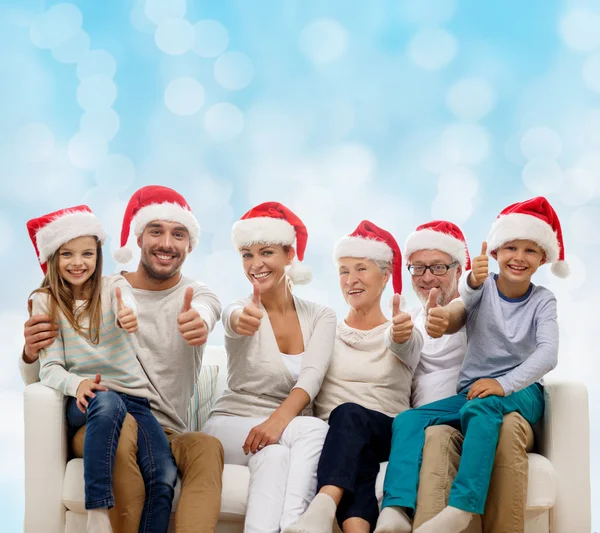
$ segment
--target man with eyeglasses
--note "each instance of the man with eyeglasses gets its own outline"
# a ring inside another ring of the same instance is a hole
[[[457,316],[451,316],[443,307],[459,297],[458,283],[462,273],[470,269],[470,260],[464,234],[455,224],[445,221],[434,221],[418,227],[407,239],[404,252],[413,288],[423,306],[410,312],[413,325],[422,334],[423,344],[420,360],[413,378],[411,405],[417,407],[455,395],[459,371],[466,352],[466,330],[457,325],[464,322]],[[494,468],[484,514],[481,521],[473,520],[465,533],[523,533],[528,471],[527,454],[533,444],[533,436],[530,425],[518,414],[512,413],[504,418],[497,449]],[[447,426],[434,426],[427,429],[419,485],[417,507],[412,526],[415,529],[441,512],[447,503],[450,488],[459,466],[463,437],[458,429]],[[381,514],[377,526],[376,533],[398,532],[403,518],[393,515],[395,507]],[[439,336],[438,331],[445,331],[448,323],[447,331],[455,333]]]

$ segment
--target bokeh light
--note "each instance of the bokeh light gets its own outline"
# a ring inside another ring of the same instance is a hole
[[[168,109],[177,115],[192,115],[198,112],[203,105],[205,99],[203,86],[195,79],[190,77],[181,77],[172,81],[167,87],[165,91],[165,103]]]
[[[437,70],[445,67],[453,61],[458,51],[458,43],[456,39],[452,34],[445,30],[437,28],[428,28],[420,31],[410,40],[408,51],[408,55],[411,61],[418,66],[426,70]]]
[[[255,69],[251,60],[247,55],[241,52],[226,52],[217,59],[215,63],[214,70],[215,79],[224,88],[232,90],[239,90],[244,88],[250,84],[255,73]]]
[[[193,25],[194,36],[193,51],[200,56],[209,58],[218,56],[226,50],[229,42],[229,37],[227,29],[219,22],[214,20],[202,20]]]
[[[155,35],[155,41],[158,48],[165,53],[171,55],[179,55],[183,54],[191,49],[194,42],[194,30],[191,24],[186,19],[167,19],[157,27]]]
[[[349,38],[347,30],[336,20],[328,19],[319,19],[311,22],[301,31],[299,38],[299,47],[303,54],[315,64],[322,64],[329,63],[338,59],[343,56],[347,49]]]

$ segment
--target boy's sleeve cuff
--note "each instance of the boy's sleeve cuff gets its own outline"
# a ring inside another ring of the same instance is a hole
[[[504,395],[507,396],[513,393],[514,392],[514,388],[505,377],[506,376],[502,376],[504,377],[496,378],[496,380],[502,387],[504,391]]]

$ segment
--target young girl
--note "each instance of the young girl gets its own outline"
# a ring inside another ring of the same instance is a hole
[[[145,484],[146,498],[139,531],[162,533],[167,532],[177,474],[177,470],[166,436],[150,410],[150,400],[156,394],[143,371],[128,335],[137,331],[136,307],[131,287],[122,276],[102,277],[102,246],[106,236],[98,220],[86,205],[51,213],[29,221],[27,227],[45,276],[40,288],[32,293],[32,314],[46,313],[58,326],[57,338],[41,355],[40,379],[43,384],[56,389],[68,396],[66,412],[70,438],[82,425],[87,425],[84,449],[85,506],[88,512],[87,533],[108,533],[112,531],[107,510],[113,506],[112,473],[117,445],[122,424],[127,411],[136,419],[138,426],[138,461]]]

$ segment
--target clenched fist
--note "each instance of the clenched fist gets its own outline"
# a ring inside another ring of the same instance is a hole
[[[472,269],[467,280],[468,284],[471,288],[478,288],[483,284],[489,273],[488,262],[489,264],[489,259],[487,255],[487,243],[483,241],[480,255],[474,258],[472,262]]]
[[[264,314],[260,307],[260,287],[257,283],[253,283],[253,297],[251,303],[245,306],[234,321],[235,323],[234,330],[239,334],[247,336],[253,336],[259,329]]]
[[[392,341],[397,344],[401,344],[407,341],[411,336],[413,329],[413,323],[410,314],[400,311],[400,294],[394,294],[393,301],[393,308],[392,313],[393,315],[391,333]]]
[[[438,288],[432,288],[429,293],[428,301],[426,307],[426,315],[425,328],[428,335],[433,338],[439,338],[443,336],[448,329],[450,321],[450,313],[447,308],[438,304],[439,290]]]
[[[178,318],[179,330],[187,344],[191,346],[199,346],[206,343],[208,335],[208,330],[204,321],[197,310],[191,307],[194,291],[192,286],[186,288],[183,305]]]
[[[117,299],[118,311],[117,316],[117,320],[120,326],[124,330],[129,333],[133,333],[137,331],[138,327],[137,317],[132,309],[124,304],[120,287],[117,287],[115,293]]]

